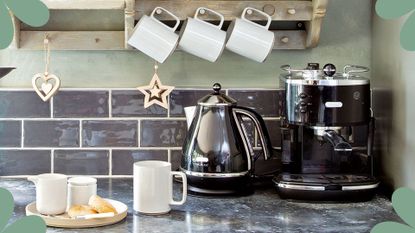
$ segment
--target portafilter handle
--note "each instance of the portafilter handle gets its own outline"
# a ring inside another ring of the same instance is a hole
[[[352,146],[340,135],[335,131],[333,130],[326,130],[323,135],[323,139],[327,141],[333,146],[334,150],[334,151],[339,152],[339,151],[344,152],[351,152],[352,150]]]

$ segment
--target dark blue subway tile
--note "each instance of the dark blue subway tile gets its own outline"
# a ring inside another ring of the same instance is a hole
[[[144,108],[144,95],[137,90],[132,91],[128,91],[114,90],[112,93],[112,116],[115,117],[163,117],[167,116],[167,110],[162,107],[157,105],[153,105],[148,108]]]
[[[168,154],[167,150],[113,150],[112,155],[112,175],[133,175],[133,164],[136,162],[146,160],[155,160],[168,161]]]
[[[43,102],[35,92],[36,91],[0,91],[0,118],[50,118],[50,102]]]
[[[88,118],[97,117],[95,118],[108,117],[109,115],[109,107],[108,103],[109,93],[108,91],[60,91],[54,98],[53,104],[54,104],[53,112],[55,117],[60,118],[73,118],[78,117]]]
[[[28,175],[34,175],[51,172],[51,152],[48,150],[0,150],[0,176],[5,176]]]
[[[82,123],[83,126],[82,135],[83,146],[88,147],[138,147],[138,138],[137,134],[138,126],[138,121],[134,120],[124,121],[111,120],[99,121],[93,121],[87,120]]]
[[[251,108],[263,116],[268,117],[274,117],[279,116],[279,109],[278,111],[279,103],[279,90],[229,90],[229,96],[230,96],[238,101],[238,106],[242,106]]]
[[[30,121],[24,121],[24,146],[27,147],[79,147],[79,121],[68,120],[62,121],[61,120],[57,121],[53,120],[41,121],[28,120]]]
[[[20,147],[21,145],[22,135],[21,137],[22,127],[21,129],[22,122],[20,121],[0,121],[0,147]]]
[[[197,104],[198,100],[204,96],[209,94],[213,91],[209,90],[175,90],[171,93],[170,98],[170,116],[175,117],[183,117],[185,116],[184,109],[185,107],[198,105]]]
[[[59,173],[70,175],[109,175],[109,152],[102,150],[54,150],[54,172]]]
[[[182,150],[171,150],[170,159],[170,161],[172,165],[172,170],[175,171],[179,170],[181,164],[182,156]]]
[[[142,120],[141,123],[141,147],[181,147],[184,141],[186,135],[187,129],[186,121],[166,120]]]

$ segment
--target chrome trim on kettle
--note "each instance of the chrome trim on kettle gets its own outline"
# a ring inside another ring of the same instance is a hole
[[[186,175],[200,177],[220,178],[239,177],[241,177],[246,175],[250,172],[248,171],[236,173],[213,173],[195,172],[186,170],[182,168],[179,169],[186,174]]]

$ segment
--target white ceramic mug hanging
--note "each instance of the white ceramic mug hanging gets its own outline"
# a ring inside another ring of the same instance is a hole
[[[47,101],[57,93],[60,87],[61,82],[59,78],[55,75],[49,73],[50,55],[49,40],[46,35],[44,42],[45,58],[46,65],[45,66],[45,72],[43,73],[39,73],[34,75],[32,79],[32,84],[33,88],[39,96],[45,103]]]

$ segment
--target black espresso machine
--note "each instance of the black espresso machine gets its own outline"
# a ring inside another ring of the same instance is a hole
[[[378,180],[374,176],[373,142],[374,138],[374,120],[371,108],[371,92],[369,79],[359,76],[358,73],[369,72],[368,68],[360,66],[350,65],[344,67],[343,73],[337,73],[335,65],[327,64],[321,69],[318,63],[311,63],[304,69],[294,69],[287,65],[280,67],[286,72],[280,76],[281,85],[285,87],[285,98],[282,115],[282,173],[274,177],[273,181],[281,198],[326,201],[335,201],[366,200],[371,198],[379,184]],[[364,136],[364,145],[359,148],[354,145],[357,138]]]

